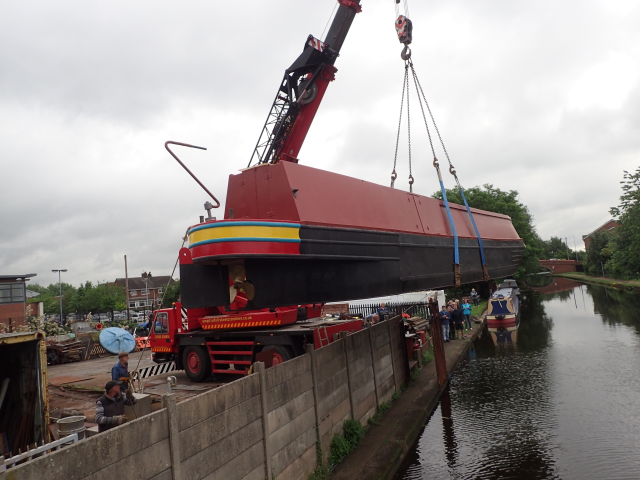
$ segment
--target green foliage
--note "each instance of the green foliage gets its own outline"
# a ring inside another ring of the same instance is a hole
[[[38,284],[29,284],[27,288],[40,294],[36,297],[28,300],[29,303],[43,302],[44,314],[56,314],[60,312],[60,303],[59,299],[60,293],[60,286],[62,290],[62,301],[63,313],[69,313],[72,311],[69,306],[71,300],[76,292],[76,288],[69,284],[62,282],[61,286],[57,283],[51,284],[47,287],[42,286]]]
[[[600,251],[600,255],[607,260],[605,271],[616,278],[627,279],[633,279],[640,278],[640,166],[634,173],[624,172],[622,187],[623,193],[620,198],[620,206],[611,208],[610,213],[618,219],[619,227],[614,230],[610,244]]]
[[[356,447],[363,437],[367,429],[356,420],[350,419],[345,421],[343,428],[343,435],[336,435],[332,440],[330,448],[330,464],[338,464],[347,455],[351,453]]]
[[[490,184],[486,184],[482,187],[476,187],[465,189],[465,196],[470,207],[502,214],[509,216],[517,233],[523,240],[526,246],[523,260],[520,266],[516,277],[520,278],[529,273],[539,271],[538,261],[543,253],[542,242],[533,225],[533,218],[526,206],[519,201],[517,190],[503,191]],[[464,204],[462,197],[458,189],[446,189],[447,199],[453,203]],[[434,198],[442,199],[442,193],[438,191],[433,194]]]
[[[327,466],[322,463],[319,463],[316,468],[310,475],[307,480],[328,480],[329,478],[329,471],[327,467]]]
[[[180,294],[180,279],[167,285],[164,285],[163,288],[164,301],[162,303],[162,308],[167,308],[171,307],[173,303],[178,301]]]
[[[330,447],[331,451],[329,460],[331,464],[336,464],[341,462],[344,457],[351,453],[351,447],[348,441],[341,435],[336,435],[332,440]]]
[[[602,276],[602,265],[606,264],[610,257],[610,245],[612,238],[612,233],[607,231],[596,231],[590,235],[589,249],[588,249],[583,264],[584,270],[588,275],[597,276]]]
[[[402,390],[397,390],[393,393],[392,398],[392,400],[395,401],[397,401],[400,397],[402,393]]]
[[[472,306],[471,315],[477,317],[481,315],[487,308],[488,302],[488,300],[480,300],[478,306]]]
[[[101,284],[95,285],[88,281],[77,288],[69,284],[62,282],[63,314],[76,313],[83,316],[90,312],[95,313],[109,312],[126,309],[126,297],[123,287],[105,282]],[[55,283],[46,287],[36,284],[28,285],[30,290],[38,292],[38,296],[29,301],[33,302],[44,302],[44,314],[54,314],[59,313],[59,285]]]
[[[371,425],[380,425],[381,423],[382,418],[384,414],[391,406],[388,402],[383,402],[382,404],[377,407],[376,412],[372,417],[368,419],[368,424]]]
[[[425,365],[427,364],[434,359],[434,354],[432,350],[425,350],[422,355],[423,364]]]
[[[563,259],[576,260],[576,251],[568,247],[564,238],[552,236],[549,240],[540,242],[543,249],[542,259]],[[577,254],[578,261],[582,261],[586,253],[582,251],[578,251]]]
[[[421,370],[417,368],[415,368],[411,373],[410,382],[409,384],[410,386],[414,386],[418,377],[420,374]]]

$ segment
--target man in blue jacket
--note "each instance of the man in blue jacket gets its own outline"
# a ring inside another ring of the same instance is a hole
[[[129,380],[130,374],[128,370],[128,364],[129,356],[127,352],[120,352],[118,356],[118,363],[112,368],[111,372],[112,380],[118,382],[123,382],[123,391],[127,390],[129,386]]]

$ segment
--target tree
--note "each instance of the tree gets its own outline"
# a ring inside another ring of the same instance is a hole
[[[180,281],[178,280],[163,286],[164,296],[164,300],[162,303],[162,308],[167,308],[171,307],[172,303],[177,302],[179,298],[180,294]]]
[[[476,187],[465,189],[465,196],[470,207],[507,215],[509,216],[516,231],[525,243],[525,250],[524,257],[516,276],[520,278],[524,275],[539,271],[538,261],[543,254],[542,242],[533,225],[533,218],[527,207],[520,202],[518,198],[519,193],[514,190],[506,192],[494,187],[490,184],[486,184],[482,187]],[[446,189],[447,199],[453,203],[464,204],[462,197],[458,189]],[[439,190],[433,194],[434,198],[442,199],[442,194]]]
[[[63,313],[69,313],[73,311],[70,306],[70,303],[76,291],[76,288],[69,284],[62,282],[61,286],[57,283],[44,287],[38,284],[30,284],[28,289],[39,293],[38,297],[34,298],[29,302],[43,302],[44,314],[58,314],[60,311],[60,302],[59,298],[60,294],[60,286],[62,290],[62,297]]]
[[[609,247],[612,235],[609,231],[595,231],[590,236],[589,246],[587,250],[583,265],[585,272],[589,275],[593,275],[598,276],[602,275],[602,271],[603,265],[607,263],[611,256],[611,249]]]
[[[619,227],[615,229],[607,252],[609,256],[606,269],[617,278],[629,279],[640,278],[640,167],[633,173],[624,170],[622,185],[623,193],[620,198],[620,206],[610,208],[611,215],[618,219]]]

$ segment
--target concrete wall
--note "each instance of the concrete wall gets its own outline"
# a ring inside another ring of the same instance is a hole
[[[377,406],[388,400],[406,380],[407,360],[402,348],[404,334],[398,322],[383,322],[363,331],[348,335],[316,351],[310,347],[307,354],[266,370],[261,362],[254,364],[254,373],[176,405],[174,395],[163,396],[163,408],[157,412],[0,474],[0,479],[41,480],[60,480],[109,479],[115,476],[145,480],[258,480],[266,477],[287,480],[305,480],[317,465],[317,444],[321,445],[324,460],[328,459],[331,440],[341,431],[345,420],[355,418],[364,423],[375,413]]]

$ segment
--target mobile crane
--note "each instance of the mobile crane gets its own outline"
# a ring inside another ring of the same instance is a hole
[[[192,381],[202,381],[214,374],[246,374],[255,360],[260,359],[272,366],[304,353],[306,343],[319,348],[332,342],[335,334],[345,331],[356,331],[362,328],[362,320],[321,320],[322,303],[252,309],[249,304],[254,294],[251,283],[245,281],[246,275],[242,264],[225,265],[225,279],[218,279],[228,287],[222,292],[210,289],[210,281],[207,275],[213,269],[194,265],[190,248],[182,248],[179,253],[181,278],[181,302],[176,302],[171,308],[155,310],[150,339],[153,360],[157,363],[176,361],[176,369],[183,370]],[[260,165],[282,161],[297,162],[296,157],[302,145],[328,85],[332,81],[337,70],[334,65],[356,13],[362,11],[358,0],[337,0],[339,5],[324,42],[310,35],[305,42],[302,53],[286,71],[250,161]]]

